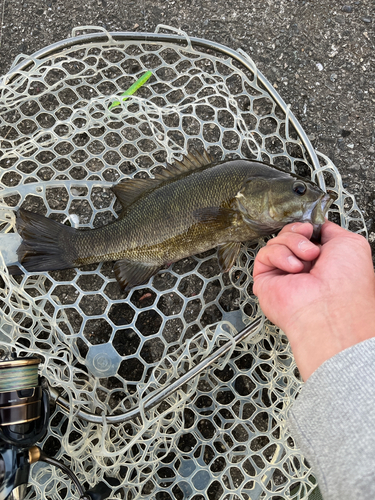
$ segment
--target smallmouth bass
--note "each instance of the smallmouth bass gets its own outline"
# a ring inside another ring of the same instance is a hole
[[[290,222],[307,221],[313,224],[317,232],[325,220],[325,215],[335,196],[324,192],[313,182],[264,163],[242,159],[214,162],[207,152],[202,153],[188,153],[181,161],[176,161],[153,179],[128,179],[111,188],[124,207],[118,219],[106,226],[89,230],[75,229],[40,215],[20,209],[17,214],[17,229],[23,240],[17,251],[18,259],[27,271],[36,272],[64,269],[105,261],[115,261],[114,270],[116,278],[123,290],[145,283],[161,269],[183,258],[217,247],[220,267],[223,272],[230,270],[238,255],[243,241],[253,242],[264,236],[274,233]],[[18,266],[10,266],[10,274],[22,274]]]

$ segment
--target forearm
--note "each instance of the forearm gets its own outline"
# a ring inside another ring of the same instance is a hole
[[[355,499],[368,500],[375,499],[375,372],[373,368],[375,359],[375,337],[351,347],[331,358],[318,368],[306,383],[291,410],[289,418],[292,435],[311,464],[318,481],[324,500],[351,500]]]

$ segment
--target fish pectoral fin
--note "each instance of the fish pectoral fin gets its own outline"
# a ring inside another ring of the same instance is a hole
[[[220,267],[222,272],[226,272],[230,270],[230,269],[234,264],[237,258],[240,251],[241,246],[241,242],[228,242],[228,243],[218,246],[218,259]]]
[[[207,207],[203,208],[194,210],[193,215],[197,223],[208,223],[222,227],[223,226],[227,227],[236,224],[238,217],[238,212],[229,208],[217,207]]]
[[[125,259],[117,261],[114,265],[114,270],[115,276],[120,286],[122,291],[126,291],[135,286],[146,283],[150,278],[160,270],[162,266],[152,264],[142,263]]]

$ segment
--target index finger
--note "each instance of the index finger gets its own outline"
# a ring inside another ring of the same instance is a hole
[[[253,275],[254,279],[261,274],[267,273],[270,271],[283,271],[286,273],[300,273],[304,268],[304,263],[295,256],[291,249],[284,245],[274,244],[274,245],[261,248],[258,253],[254,262]]]

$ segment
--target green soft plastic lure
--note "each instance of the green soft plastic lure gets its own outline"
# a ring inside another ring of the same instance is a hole
[[[121,95],[121,97],[126,96],[130,96],[134,94],[137,90],[147,82],[152,75],[152,71],[148,71],[140,77],[134,84]],[[120,101],[114,101],[109,107],[110,110],[119,105],[120,105]],[[125,97],[122,101],[126,101],[129,97]]]

